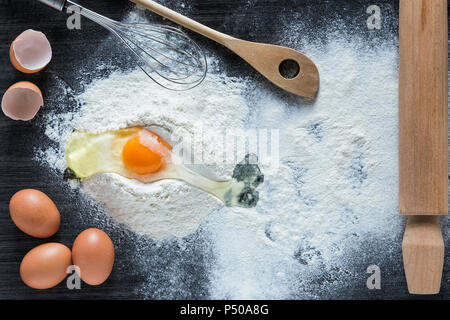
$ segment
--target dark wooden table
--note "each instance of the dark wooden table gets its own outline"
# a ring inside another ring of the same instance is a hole
[[[48,142],[44,135],[41,115],[29,122],[18,122],[10,120],[1,114],[0,122],[0,299],[45,299],[49,298],[76,299],[137,299],[141,298],[168,299],[175,298],[200,299],[209,297],[208,282],[208,259],[212,254],[207,242],[199,235],[194,235],[187,240],[185,249],[173,244],[156,245],[149,240],[110,226],[110,222],[102,222],[102,226],[110,235],[116,246],[116,264],[112,275],[106,283],[97,287],[84,286],[81,290],[68,290],[64,282],[55,288],[43,291],[32,290],[22,283],[19,276],[19,263],[26,252],[43,241],[29,237],[18,230],[10,219],[8,205],[10,197],[21,188],[37,188],[47,193],[57,204],[63,217],[60,231],[48,241],[58,241],[70,246],[77,234],[85,228],[98,226],[99,222],[90,215],[83,219],[77,213],[92,209],[84,204],[79,194],[61,187],[62,177],[38,165],[33,159],[36,146]],[[104,42],[108,32],[97,26],[85,21],[81,31],[70,31],[66,29],[66,15],[52,10],[33,0],[0,0],[0,94],[18,80],[30,80],[36,82],[45,92],[54,74],[65,80],[77,92],[83,89],[79,84],[80,77],[88,80],[98,75],[112,70],[95,71],[93,67],[100,60],[118,68],[126,68],[129,62],[112,43]],[[287,19],[297,19],[300,12],[304,24],[311,30],[320,30],[327,27],[333,19],[339,19],[373,46],[386,39],[397,42],[397,28],[398,2],[385,0],[369,1],[263,0],[190,0],[188,9],[184,8],[175,0],[167,0],[163,2],[172,8],[186,12],[194,19],[219,30],[245,39],[278,44],[277,34],[282,32],[279,21]],[[387,256],[383,249],[386,245],[382,239],[368,239],[366,245],[358,249],[351,267],[359,276],[335,292],[317,292],[318,296],[325,299],[408,298],[401,261],[400,236],[396,254]],[[11,41],[20,33],[29,28],[41,30],[48,36],[53,48],[53,60],[46,70],[36,75],[24,75],[15,70],[9,62],[8,52]],[[215,52],[225,67],[225,72],[244,74],[261,81],[265,81],[241,60],[220,46],[196,35],[191,34],[202,46]],[[132,6],[127,0],[86,0],[79,3],[114,19],[121,19]],[[381,30],[369,32],[366,26],[366,8],[372,4],[378,4],[383,9],[383,26]],[[366,267],[371,264],[378,264],[382,270],[382,290],[369,291],[366,287]],[[450,254],[447,254],[442,293],[434,298],[450,298],[449,288]],[[335,281],[333,273],[318,277],[317,281],[324,284]],[[137,264],[134,259],[136,254],[146,258]],[[304,38],[322,36],[310,31]],[[61,108],[69,108],[64,103],[66,97],[62,97]],[[80,75],[79,69],[94,70]],[[279,90],[271,85],[267,85],[269,90]],[[445,218],[443,228],[449,227]],[[155,15],[154,21],[161,22]],[[298,288],[299,298],[302,289]]]

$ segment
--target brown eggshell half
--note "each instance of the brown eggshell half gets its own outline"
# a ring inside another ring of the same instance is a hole
[[[32,189],[24,189],[14,194],[10,200],[9,206],[11,219],[20,230],[29,235],[38,238],[47,238],[55,234],[58,230],[60,226],[60,214],[55,204],[47,195],[40,191]]]
[[[11,44],[9,53],[12,65],[18,70],[24,73],[35,73],[46,67],[51,60],[52,56],[52,51],[51,46],[46,36],[41,32],[29,29],[19,35]]]
[[[14,120],[18,120],[27,121],[32,119],[43,105],[44,102],[41,90],[37,86],[30,82],[26,81],[22,81],[15,84],[8,88],[2,98],[1,107],[4,114]]]
[[[37,289],[47,289],[55,286],[65,279],[67,272],[67,268],[72,264],[71,259],[71,252],[69,248],[62,244],[58,243],[47,243],[38,246],[29,251],[24,257],[20,265],[20,275],[23,282],[29,287]]]

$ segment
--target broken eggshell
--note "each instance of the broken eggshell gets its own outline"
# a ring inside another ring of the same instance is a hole
[[[49,42],[46,36],[41,32],[29,29],[19,35],[12,43],[10,49],[10,58],[11,62],[16,69],[24,73],[35,73],[46,67],[51,60],[52,56],[52,50]]]
[[[15,84],[8,88],[2,98],[1,107],[5,115],[14,120],[20,120],[27,121],[32,119],[43,105],[43,98],[41,90],[31,82],[23,81]]]

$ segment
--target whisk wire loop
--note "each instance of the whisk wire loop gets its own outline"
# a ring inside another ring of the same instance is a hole
[[[83,7],[69,0],[67,0],[65,7],[73,5],[80,7],[80,14],[90,20],[102,26],[108,30],[119,39],[132,54],[141,69],[156,83],[168,89],[178,91],[187,90],[195,87],[201,83],[206,76],[207,68],[207,61],[199,46],[193,41],[183,32],[175,27],[159,25],[138,23],[124,23],[113,20]]]

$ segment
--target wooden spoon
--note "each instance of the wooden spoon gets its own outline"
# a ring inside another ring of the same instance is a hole
[[[295,50],[280,46],[252,42],[238,39],[214,30],[199,23],[163,6],[151,0],[129,0],[148,9],[172,21],[204,36],[221,44],[237,54],[246,61],[259,72],[274,84],[287,91],[294,94],[310,98],[315,96],[319,87],[319,74],[316,65],[305,55]],[[285,63],[292,63],[299,70],[290,78],[284,77],[280,71],[280,66]]]

